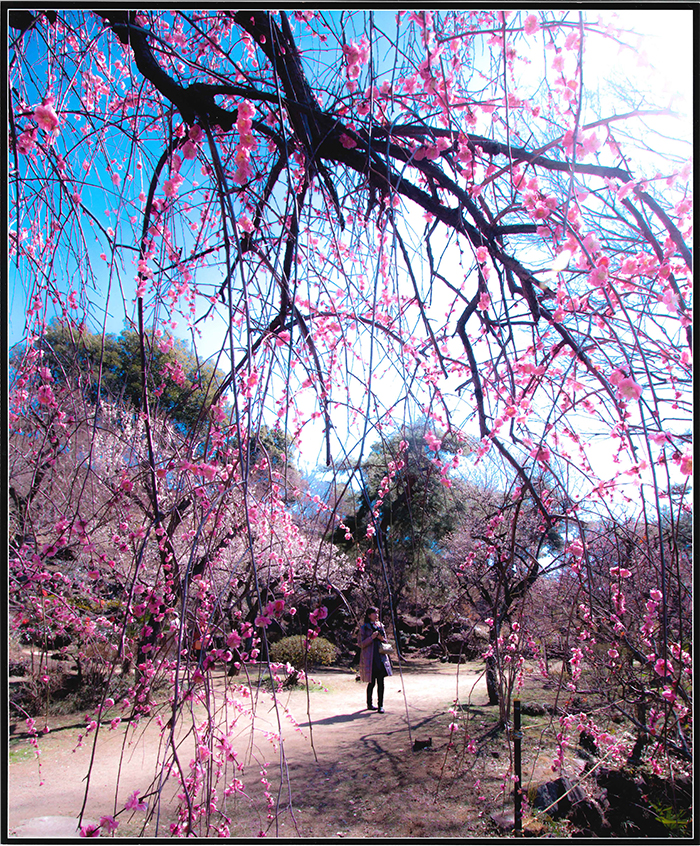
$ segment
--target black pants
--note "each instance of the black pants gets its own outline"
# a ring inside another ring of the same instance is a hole
[[[380,676],[378,677],[374,677],[367,687],[367,704],[369,708],[371,706],[372,696],[375,683],[376,680],[377,688],[378,707],[383,707],[384,693],[384,682],[385,676]]]

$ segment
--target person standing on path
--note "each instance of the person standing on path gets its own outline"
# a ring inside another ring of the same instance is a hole
[[[389,655],[380,653],[380,644],[387,641],[386,633],[383,625],[379,620],[379,609],[372,606],[367,609],[364,620],[359,629],[358,642],[361,649],[360,664],[359,668],[361,681],[367,683],[367,709],[384,713],[383,703],[384,697],[384,678],[393,674]],[[372,706],[372,698],[375,682],[377,686],[377,707]]]

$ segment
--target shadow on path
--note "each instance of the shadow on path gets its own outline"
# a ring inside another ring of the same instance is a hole
[[[361,710],[347,714],[340,714],[321,719],[308,721],[298,724],[302,728],[320,725],[330,725],[349,722],[355,720],[372,716],[376,712],[372,712],[362,708]]]

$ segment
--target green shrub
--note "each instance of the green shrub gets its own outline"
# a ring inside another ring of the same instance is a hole
[[[269,646],[270,659],[275,662],[290,663],[296,668],[303,668],[307,662],[311,665],[331,665],[335,659],[337,654],[337,648],[323,637],[318,637],[308,643],[308,660],[306,653],[306,637],[299,635],[284,638]]]

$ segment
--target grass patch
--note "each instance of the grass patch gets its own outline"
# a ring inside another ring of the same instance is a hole
[[[475,706],[470,703],[458,703],[456,706],[457,709],[461,711],[466,712],[470,715],[475,716],[479,716],[483,717],[487,716],[487,712],[482,708]]]
[[[286,680],[282,677],[275,679],[266,674],[256,679],[250,678],[250,684],[251,688],[255,687],[266,691],[279,690],[281,683],[283,692],[308,690],[311,692],[332,692],[332,688],[321,683],[308,678],[306,681],[292,681],[290,677]]]
[[[35,751],[33,747],[23,744],[16,743],[18,744],[11,744],[8,754],[8,759],[9,763],[18,763],[32,759],[35,755]]]

